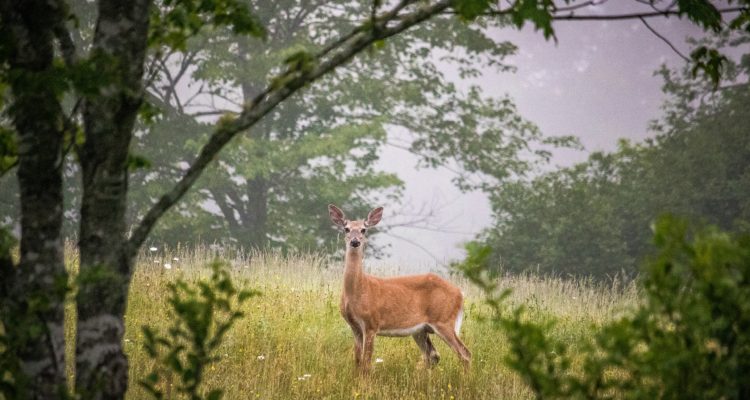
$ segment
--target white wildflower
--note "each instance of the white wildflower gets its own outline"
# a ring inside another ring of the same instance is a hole
[[[171,260],[175,261],[179,261],[179,258],[177,257],[173,257],[173,259]]]
[[[158,249],[155,247],[151,247],[148,249],[152,252],[156,252]]]
[[[376,358],[375,363],[383,363],[384,360],[381,358]]]
[[[169,263],[165,263],[164,266],[165,269],[171,269],[172,267],[173,266]]]
[[[261,361],[265,360],[265,356],[263,355],[259,355],[258,357],[257,355],[257,360]]]

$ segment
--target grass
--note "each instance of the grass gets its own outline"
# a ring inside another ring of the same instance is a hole
[[[209,275],[208,263],[216,257],[226,260],[239,287],[261,290],[262,296],[251,299],[242,309],[247,314],[229,333],[219,353],[220,360],[209,367],[204,384],[205,389],[223,388],[227,399],[467,399],[530,398],[531,392],[502,362],[508,348],[503,337],[485,318],[487,311],[482,305],[480,293],[459,277],[448,277],[466,292],[465,318],[460,337],[474,354],[470,373],[464,373],[457,358],[443,342],[432,336],[442,357],[438,367],[429,370],[422,365],[419,351],[411,338],[377,338],[373,358],[380,359],[367,379],[358,377],[354,369],[351,332],[338,311],[343,266],[338,263],[329,264],[324,258],[308,254],[285,256],[277,252],[245,253],[234,251],[216,252],[204,247],[146,251],[140,256],[130,290],[124,344],[130,363],[130,386],[127,399],[145,399],[147,395],[138,383],[154,366],[143,349],[142,325],[147,325],[164,332],[169,325],[166,284],[178,277],[191,281],[205,278]],[[588,281],[523,276],[502,278],[502,286],[514,289],[509,303],[524,304],[529,310],[530,318],[554,318],[557,322],[553,334],[559,337],[575,339],[636,303],[638,294],[634,287],[600,286]],[[385,267],[373,272],[383,276],[398,269]],[[165,263],[171,264],[171,269],[164,268]]]

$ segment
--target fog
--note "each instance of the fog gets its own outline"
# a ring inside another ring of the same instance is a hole
[[[557,41],[548,40],[528,26],[521,30],[507,29],[493,31],[492,36],[498,40],[510,41],[518,46],[518,53],[508,59],[517,69],[516,73],[485,71],[480,83],[487,93],[500,96],[508,93],[516,103],[521,114],[538,125],[544,135],[573,135],[579,137],[585,151],[559,150],[555,152],[551,167],[570,165],[584,160],[590,152],[613,150],[621,138],[638,141],[650,136],[649,123],[660,116],[660,106],[665,98],[661,90],[663,79],[654,74],[663,64],[673,69],[684,64],[684,59],[639,21],[600,21],[594,22],[559,23],[556,29]],[[462,193],[450,182],[454,174],[446,169],[415,169],[416,157],[402,150],[385,147],[379,167],[399,174],[406,183],[404,202],[415,208],[437,208],[432,224],[443,232],[407,227],[394,228],[393,233],[414,243],[394,237],[382,238],[390,247],[385,263],[409,266],[419,270],[438,268],[463,256],[462,243],[471,239],[491,222],[491,209],[485,194],[477,192]],[[652,19],[647,22],[685,55],[691,50],[685,40],[690,37],[702,37],[702,31],[687,21],[675,19]],[[588,9],[603,13],[625,13],[635,8],[625,2],[611,2]]]

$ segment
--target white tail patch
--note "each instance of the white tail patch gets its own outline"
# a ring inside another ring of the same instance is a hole
[[[459,336],[460,330],[462,324],[463,318],[463,306],[460,307],[458,314],[455,324],[455,330],[456,336]]]

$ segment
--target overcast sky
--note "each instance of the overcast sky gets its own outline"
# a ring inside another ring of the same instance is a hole
[[[639,21],[610,22],[558,22],[555,27],[559,43],[544,40],[543,36],[529,27],[521,31],[510,29],[493,31],[491,35],[499,40],[509,40],[519,47],[518,54],[508,60],[518,68],[515,73],[486,72],[481,78],[481,85],[487,94],[501,96],[507,93],[514,99],[521,114],[538,125],[545,135],[576,135],[586,148],[586,152],[568,151],[557,152],[553,161],[555,165],[567,165],[584,160],[591,151],[614,149],[619,138],[641,140],[649,135],[648,123],[660,115],[660,106],[664,98],[661,89],[662,79],[653,73],[663,64],[673,67],[684,65],[682,59]],[[416,170],[414,157],[403,151],[387,147],[382,154],[381,168],[398,174],[406,183],[405,202],[417,206],[421,205],[440,206],[438,225],[446,225],[443,232],[404,228],[396,228],[393,233],[406,239],[389,237],[381,240],[390,244],[389,257],[381,262],[408,270],[440,269],[440,264],[462,257],[461,243],[472,238],[490,223],[490,209],[485,195],[478,193],[462,194],[451,185],[452,173],[446,170]],[[684,20],[655,18],[647,20],[650,25],[673,42],[686,55],[691,51],[684,38],[701,36],[701,30]],[[596,7],[596,12],[609,13],[627,12],[631,2],[615,2]]]

